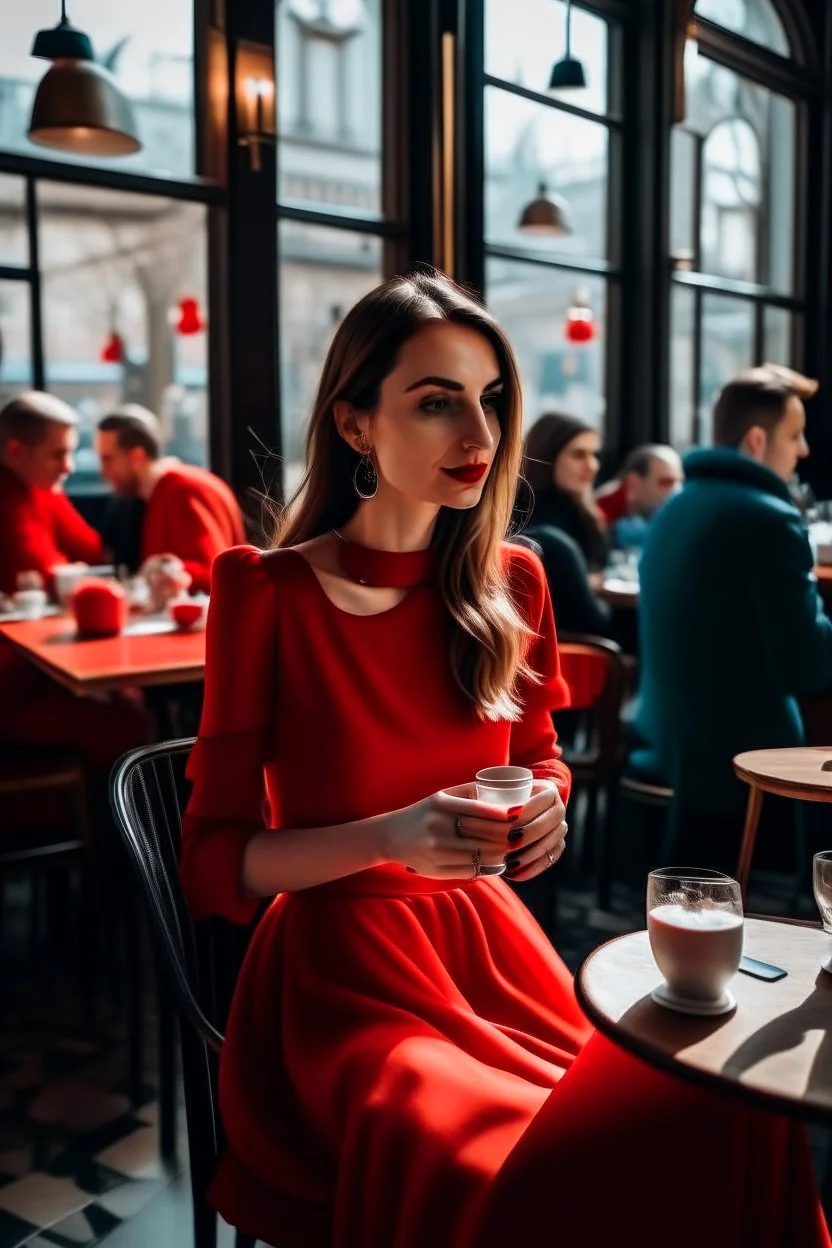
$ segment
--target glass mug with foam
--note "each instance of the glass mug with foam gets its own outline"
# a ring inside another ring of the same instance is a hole
[[[530,769],[514,766],[497,766],[484,769],[476,773],[475,781],[478,800],[506,809],[525,804],[531,796],[534,776]],[[505,862],[494,866],[482,865],[481,875],[502,875],[506,869]]]
[[[832,851],[823,851],[814,855],[813,862],[813,889],[816,902],[821,915],[823,928],[826,933],[832,935]],[[824,970],[832,975],[832,949],[829,955],[821,965]]]
[[[650,872],[647,887],[647,923],[651,951],[665,981],[650,993],[654,1001],[663,1006],[687,1014],[714,1016],[730,1012],[737,1004],[727,986],[737,973],[742,952],[744,923],[739,882],[726,875],[712,870],[667,868]]]

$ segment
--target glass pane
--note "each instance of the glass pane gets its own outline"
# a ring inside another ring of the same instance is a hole
[[[795,182],[796,114],[794,103],[702,56],[694,58],[687,79],[687,116],[685,126],[704,140],[700,239],[703,271],[769,285],[778,291],[791,292],[794,284],[793,245],[795,213]]]
[[[380,0],[287,0],[277,6],[278,123],[279,135],[279,201],[318,205],[333,210],[351,209],[368,216],[382,213],[381,187],[382,21]]]
[[[485,73],[542,93],[548,93],[552,65],[565,55],[565,22],[566,6],[563,0],[486,0],[485,19]],[[587,84],[585,88],[562,89],[551,93],[553,99],[561,98],[581,108],[601,114],[607,111],[608,26],[604,19],[572,6],[571,55],[583,62]]]
[[[670,442],[681,451],[701,440],[697,426],[694,376],[695,314],[696,300],[694,291],[674,283],[671,287],[670,391],[670,403],[669,418]]]
[[[697,0],[695,7],[696,14],[784,56],[790,56],[789,44],[784,28],[771,0]]]
[[[607,127],[510,94],[496,88],[487,88],[485,95],[485,149],[486,157],[485,224],[487,242],[518,247],[526,246],[564,256],[604,258],[607,250],[607,158],[608,136]],[[538,196],[541,185],[560,200],[569,232],[559,235],[525,234],[517,228],[524,207]]]
[[[694,233],[695,225],[696,164],[698,159],[698,141],[696,136],[680,127],[675,127],[671,133],[671,219],[670,223],[671,245],[671,255],[680,268],[692,267],[696,249]]]
[[[280,271],[281,422],[284,463],[284,487],[289,493],[299,481],[304,460],[306,424],[332,334],[348,309],[382,280],[383,257],[381,239],[338,229],[323,228],[290,221],[280,221],[278,239]]]
[[[48,69],[48,63],[29,56],[35,31],[54,26],[60,11],[54,0],[28,0],[27,4],[4,5],[2,39],[0,43],[0,148],[74,163],[101,164],[116,169],[149,172],[159,176],[189,177],[194,171],[193,110],[193,0],[145,0],[135,8],[105,0],[74,0],[70,10],[73,24],[90,35],[98,60],[113,72],[119,87],[131,99],[143,148],[133,156],[113,158],[72,156],[60,151],[31,144],[26,137],[36,85]]]
[[[29,283],[22,281],[0,281],[0,407],[22,390],[31,388],[33,381],[31,353],[30,291]]]
[[[95,424],[111,406],[128,401],[141,403],[159,415],[166,438],[166,452],[196,464],[207,461],[206,211],[202,206],[147,196],[43,182],[38,188],[46,378],[49,389],[73,404],[81,416],[81,436],[74,487],[96,484],[100,478],[91,442]]]
[[[792,315],[788,310],[776,307],[766,307],[764,313],[764,361],[792,367]]]
[[[508,332],[517,355],[523,385],[525,421],[528,426],[546,410],[558,409],[579,417],[602,430],[606,408],[605,383],[606,283],[595,275],[569,273],[537,264],[529,264],[492,257],[486,261],[486,291],[488,307]],[[570,307],[579,302],[591,309],[593,336],[589,341],[575,343],[567,338],[567,318]]]
[[[707,293],[702,296],[702,351],[700,375],[700,418],[703,441],[710,441],[711,411],[716,395],[723,385],[741,370],[752,365],[754,349],[754,305],[746,300]]]
[[[0,174],[0,265],[27,267],[29,262],[29,244],[26,220],[25,193],[25,184],[23,179],[15,176]]]

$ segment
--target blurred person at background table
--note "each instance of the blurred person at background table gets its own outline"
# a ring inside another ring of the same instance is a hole
[[[594,503],[592,489],[599,467],[600,436],[594,429],[571,416],[554,413],[541,416],[527,433],[524,446],[523,475],[534,494],[530,515],[523,527],[524,535],[534,541],[544,564],[559,631],[611,637],[611,610],[594,595],[607,557],[607,541],[603,520]]]
[[[162,458],[161,427],[155,414],[136,404],[126,404],[104,417],[99,423],[95,440],[103,477],[119,497],[143,499],[145,507],[141,525],[140,550],[143,567],[158,582],[164,596],[172,596],[186,589],[209,592],[212,562],[221,551],[246,541],[241,512],[232,491],[221,479],[206,470],[169,457]]]
[[[99,563],[104,555],[100,536],[85,522],[62,491],[61,483],[74,467],[72,459],[77,441],[77,418],[72,408],[52,395],[33,391],[15,398],[0,411],[0,591],[14,593],[18,574],[35,571],[51,589],[53,566],[73,562]],[[149,723],[139,706],[121,699],[106,702],[72,696],[5,643],[0,641],[0,743],[37,748],[70,748],[79,752],[92,777],[104,783],[109,767],[121,754],[148,739]]]
[[[36,572],[47,589],[52,589],[52,569],[57,565],[75,562],[94,564],[104,560],[102,537],[84,520],[62,490],[63,482],[73,469],[73,456],[78,441],[76,412],[68,405],[52,395],[32,390],[17,397],[0,409],[0,593],[14,594],[19,574]]]
[[[658,778],[675,790],[672,831],[694,845],[701,861],[712,848],[712,864],[734,869],[747,791],[733,774],[732,758],[744,750],[801,745],[805,737],[797,697],[821,691],[832,679],[832,622],[825,614],[814,574],[811,548],[787,484],[799,461],[807,457],[804,401],[816,393],[817,383],[791,370],[767,365],[747,370],[728,383],[717,398],[713,416],[714,448],[694,450],[685,457],[686,486],[655,515],[640,564],[641,691],[635,729],[648,747],[630,755],[633,769]]]
[[[627,457],[617,478],[607,483],[596,492],[595,501],[609,528],[613,547],[619,549],[642,548],[646,539],[650,522],[661,506],[681,488],[685,477],[679,453],[669,445],[649,444],[635,448]]]

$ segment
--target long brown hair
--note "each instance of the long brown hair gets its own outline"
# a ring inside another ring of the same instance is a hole
[[[500,420],[501,438],[478,506],[467,510],[441,509],[431,542],[436,552],[439,590],[451,617],[450,659],[453,676],[484,720],[518,719],[522,709],[517,689],[520,678],[537,679],[524,660],[531,633],[516,608],[510,592],[500,546],[508,531],[521,457],[522,397],[516,359],[505,332],[474,298],[441,273],[431,271],[393,278],[368,293],[350,310],[336,332],[325,363],[308,425],[305,472],[297,490],[278,518],[273,545],[293,546],[347,524],[359,504],[351,482],[359,456],[339,433],[333,414],[333,404],[342,399],[358,410],[371,413],[378,407],[382,382],[394,368],[404,343],[427,322],[444,320],[474,328],[490,342],[498,358],[503,388]]]

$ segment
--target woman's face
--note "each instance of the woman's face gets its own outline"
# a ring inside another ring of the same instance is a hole
[[[387,491],[419,502],[459,509],[474,507],[479,501],[502,435],[499,417],[503,385],[498,358],[489,340],[470,327],[438,320],[423,327],[403,345],[397,365],[381,384],[379,405],[367,422],[360,413],[357,418],[366,432],[379,476],[379,497]]]
[[[590,492],[599,471],[599,454],[601,443],[599,435],[592,431],[586,431],[573,438],[563,449],[557,457],[553,465],[553,482],[556,488],[573,495],[582,495]]]

